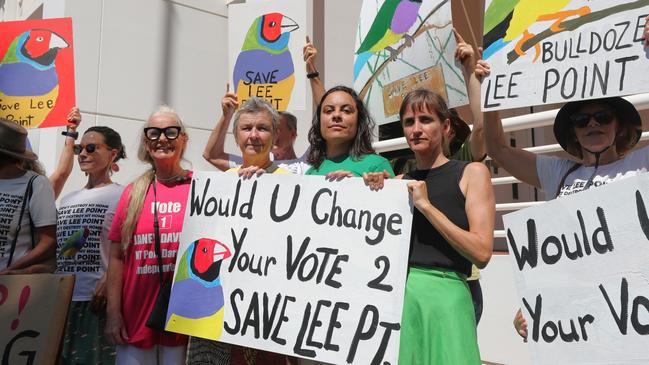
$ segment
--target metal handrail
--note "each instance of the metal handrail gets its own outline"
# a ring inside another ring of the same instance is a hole
[[[502,119],[503,128],[505,132],[509,132],[552,125],[555,117],[559,109],[539,112]],[[408,148],[407,142],[404,136],[388,140],[374,142],[373,147],[379,153],[393,151]],[[649,93],[644,93],[625,97],[625,99],[633,104],[637,110],[645,110],[649,109]],[[544,203],[543,202],[533,202],[508,203],[496,204],[496,211],[513,211]],[[561,145],[557,144],[546,145],[524,148],[524,150],[537,154],[549,153],[562,151]],[[520,183],[521,181],[511,176],[507,177],[500,177],[491,179],[494,186]],[[494,238],[505,238],[505,230],[494,230]],[[649,131],[642,133],[640,141],[649,140]]]
[[[537,112],[529,114],[502,119],[503,128],[505,132],[509,132],[552,125],[555,117],[559,109],[555,109],[547,111]],[[377,153],[381,153],[408,148],[407,140],[403,137],[393,139],[374,142],[373,146]],[[637,110],[644,110],[649,109],[649,93],[645,93],[626,97],[624,98],[633,104]],[[539,149],[540,153],[556,152],[562,150],[557,143],[556,145],[540,146],[534,148]],[[643,133],[643,139],[649,138],[644,135],[647,133]]]

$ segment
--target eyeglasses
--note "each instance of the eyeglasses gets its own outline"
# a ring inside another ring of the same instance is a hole
[[[581,113],[575,114],[570,117],[571,122],[575,127],[582,128],[586,127],[593,117],[597,123],[601,125],[606,125],[612,122],[614,118],[613,112],[606,110],[602,110],[592,114],[588,113]]]
[[[73,150],[74,154],[77,155],[81,154],[85,148],[87,153],[94,153],[97,149],[99,145],[100,144],[91,143],[84,146],[85,145],[78,144],[74,145]]]
[[[181,127],[177,126],[169,126],[171,127],[160,128],[154,127],[150,127],[144,128],[144,134],[147,139],[151,141],[157,141],[163,133],[168,140],[173,140],[177,139],[181,131]]]

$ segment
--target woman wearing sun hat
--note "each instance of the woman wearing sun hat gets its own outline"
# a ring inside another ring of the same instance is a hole
[[[25,274],[54,271],[55,265],[56,208],[53,190],[46,176],[24,168],[25,162],[37,161],[37,155],[27,149],[27,131],[22,127],[8,120],[0,118],[0,217],[5,219],[0,220],[0,274]]]
[[[497,112],[486,113],[486,140],[488,153],[496,162],[519,180],[544,190],[548,200],[571,194],[645,172],[649,166],[649,149],[645,148],[631,151],[639,140],[642,130],[640,115],[631,103],[620,97],[569,102],[560,109],[554,121],[554,134],[558,142],[565,151],[575,157],[577,161],[534,154],[527,151],[509,146],[505,141],[503,129]]]

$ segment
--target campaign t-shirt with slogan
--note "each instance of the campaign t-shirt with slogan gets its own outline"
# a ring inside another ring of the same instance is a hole
[[[108,235],[117,204],[124,187],[118,184],[114,183],[104,186],[91,189],[82,189],[71,193],[62,198],[58,211],[57,228],[57,274],[72,274],[76,276],[72,301],[91,301],[98,281],[103,276],[107,269],[110,245]]]
[[[547,156],[538,155],[536,159],[537,173],[542,188],[546,193],[546,199],[550,200],[558,197],[570,195],[584,190],[586,184],[595,171],[595,166],[581,166],[567,176],[561,188],[558,196],[556,196],[557,188],[564,175],[575,165],[574,161]],[[649,146],[648,146],[629,152],[624,158],[608,164],[598,166],[592,181],[590,188],[594,188],[618,180],[634,176],[640,173],[647,172],[649,167]]]
[[[358,160],[348,155],[338,157],[331,159],[325,159],[318,168],[312,167],[307,171],[306,175],[325,175],[328,173],[342,170],[352,172],[355,176],[360,177],[365,173],[372,172],[378,172],[387,171],[393,178],[394,174],[393,170],[388,160],[381,156],[373,154],[362,155]]]
[[[31,249],[32,243],[29,216],[30,214],[35,227],[41,227],[52,226],[56,224],[56,208],[53,188],[45,176],[38,175],[33,182],[33,192],[24,212],[19,235],[16,245],[12,262],[15,262],[28,253]],[[8,263],[12,244],[15,234],[26,188],[31,177],[37,175],[34,171],[27,171],[23,176],[12,179],[0,179],[0,270],[6,268]],[[35,240],[39,239],[35,236]]]
[[[187,344],[187,337],[183,335],[158,333],[145,325],[158,295],[160,288],[158,261],[155,253],[154,226],[154,195],[152,186],[148,187],[142,210],[129,244],[124,254],[122,301],[122,313],[129,338],[128,344],[142,348],[149,348],[157,344],[168,346],[182,346]],[[156,182],[157,198],[157,211],[159,227],[163,275],[164,282],[172,282],[189,189],[191,184],[189,179],[179,183],[164,184]],[[119,200],[108,239],[115,242],[122,242],[120,230],[127,214],[129,196],[133,185],[128,185]]]

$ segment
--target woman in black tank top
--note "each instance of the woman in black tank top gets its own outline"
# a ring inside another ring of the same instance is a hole
[[[405,136],[417,162],[417,169],[403,178],[415,180],[407,184],[415,207],[410,248],[409,270],[405,293],[400,346],[399,364],[481,364],[477,343],[474,311],[466,279],[470,274],[472,263],[481,268],[486,266],[492,255],[495,202],[488,169],[482,164],[450,161],[443,152],[449,147],[446,138],[450,125],[448,109],[443,99],[436,93],[426,90],[416,90],[406,96],[401,106],[400,115]]]

